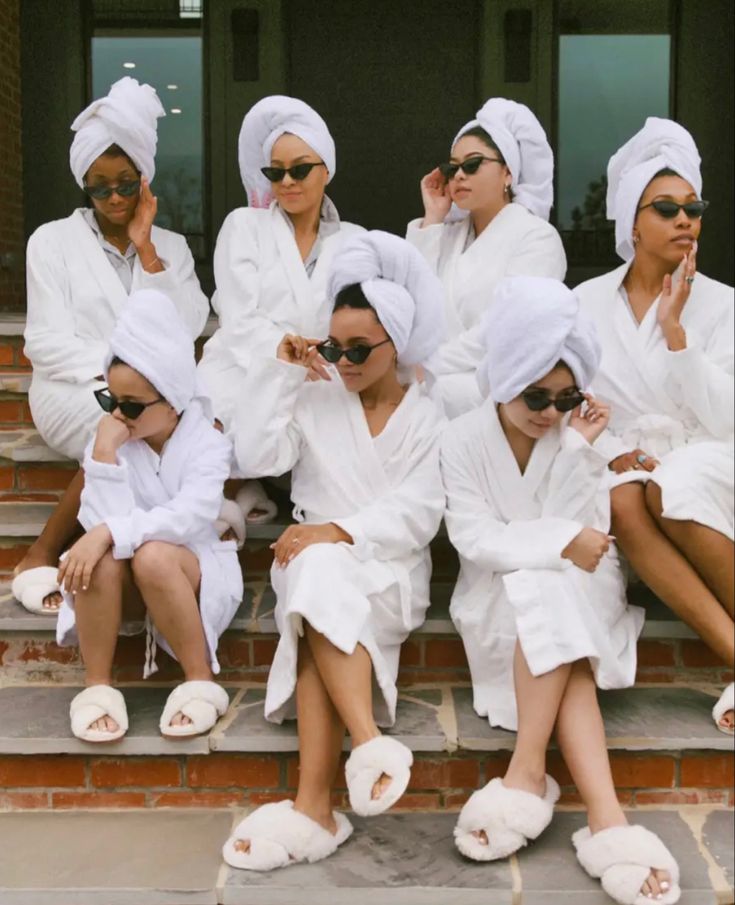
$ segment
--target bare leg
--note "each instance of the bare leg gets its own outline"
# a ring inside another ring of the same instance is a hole
[[[337,713],[349,732],[354,748],[382,734],[374,721],[372,701],[372,664],[369,653],[359,644],[352,654],[346,654],[334,646],[326,637],[319,633],[308,623],[304,622],[305,635],[307,639],[323,683]],[[373,798],[377,799],[390,784],[391,778],[384,773],[373,788]]]
[[[53,511],[42,532],[30,547],[28,551],[14,571],[15,576],[31,568],[42,566],[57,566],[61,553],[83,532],[77,520],[80,504],[80,498],[84,483],[83,469],[79,469]],[[47,595],[43,603],[44,608],[58,610],[62,599],[59,593]]]
[[[620,547],[640,579],[683,620],[696,631],[718,656],[731,668],[735,664],[735,639],[733,631],[733,621],[693,567],[662,531],[646,505],[644,487],[638,484],[626,484],[616,488],[611,492],[612,512],[612,528]]]
[[[517,641],[514,658],[514,680],[518,717],[518,731],[514,751],[503,781],[507,787],[520,789],[541,796],[546,793],[546,751],[555,726],[558,711],[570,674],[571,666],[567,664],[535,678],[531,673],[519,642]],[[482,844],[488,844],[488,837],[483,829],[474,833]]]
[[[76,593],[74,602],[77,630],[82,658],[85,666],[85,685],[112,685],[112,667],[124,607],[129,618],[142,618],[144,611],[143,604],[132,582],[129,565],[126,561],[115,560],[109,551],[99,562],[93,572],[88,590]],[[119,728],[117,723],[108,715],[92,723],[91,729],[114,732]]]
[[[665,518],[662,513],[663,505],[661,488],[653,481],[649,481],[646,486],[646,505],[663,532],[692,565],[732,619],[735,618],[735,545],[728,537],[713,529],[694,521],[684,521]]]
[[[559,711],[556,729],[557,741],[568,768],[587,809],[590,830],[593,834],[610,827],[627,825],[627,819],[618,801],[611,772],[604,726],[599,706],[594,678],[588,660],[581,660],[573,665]],[[652,898],[664,891],[671,878],[667,871],[653,870],[641,889],[642,893]]]
[[[332,814],[331,793],[338,768],[345,728],[336,711],[323,684],[306,638],[301,638],[299,644],[297,686],[297,722],[300,755],[298,789],[294,804],[295,809],[305,814],[333,834],[338,830]],[[250,840],[237,840],[234,847],[239,851],[249,852]]]

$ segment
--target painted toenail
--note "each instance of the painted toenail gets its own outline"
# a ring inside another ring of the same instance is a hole
[[[661,881],[661,886],[662,890],[666,891],[670,888],[670,884],[666,881]]]

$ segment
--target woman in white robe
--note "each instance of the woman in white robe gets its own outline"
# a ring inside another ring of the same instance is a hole
[[[219,327],[207,343],[198,369],[213,399],[216,416],[228,431],[241,393],[241,385],[253,356],[273,356],[285,333],[317,337],[326,334],[331,313],[325,290],[330,261],[342,238],[360,229],[341,220],[325,189],[336,173],[335,144],[322,117],[299,99],[274,95],[257,102],[244,117],[239,138],[239,164],[249,206],[233,210],[226,218],[218,236],[214,254],[215,293],[211,302],[219,320]]]
[[[255,477],[292,470],[292,496],[299,525],[289,527],[277,541],[271,579],[277,596],[276,621],[281,635],[269,676],[265,707],[266,718],[277,721],[297,715],[300,759],[297,799],[259,808],[236,828],[222,851],[229,865],[263,871],[301,860],[313,861],[330,855],[352,830],[345,816],[332,812],[331,796],[346,727],[353,747],[345,768],[351,807],[362,816],[381,813],[397,801],[407,786],[413,756],[407,747],[379,732],[378,726],[390,726],[395,720],[397,671],[401,642],[421,623],[428,605],[431,564],[428,545],[439,527],[444,506],[438,459],[438,439],[444,419],[422,384],[409,376],[418,364],[428,370],[441,333],[443,313],[440,284],[418,252],[400,238],[376,230],[347,240],[334,258],[327,291],[335,303],[327,341],[286,335],[275,356],[251,363],[248,402],[237,414],[235,452],[242,473]],[[316,352],[336,363],[321,381],[307,380]]]
[[[232,619],[242,599],[243,581],[234,541],[221,541],[215,525],[222,504],[224,483],[230,473],[231,442],[214,427],[210,401],[197,392],[193,341],[170,299],[154,290],[143,290],[132,294],[111,336],[104,370],[109,386],[96,399],[105,412],[83,458],[84,483],[79,518],[86,532],[63,557],[58,576],[64,597],[56,629],[59,645],[79,644],[85,667],[85,690],[73,699],[70,711],[73,735],[90,742],[112,741],[125,735],[128,719],[123,695],[111,685],[117,633],[145,625],[147,636],[144,678],[156,671],[155,656],[158,643],[179,660],[186,679],[170,695],[160,720],[161,733],[175,738],[207,732],[228,707],[228,694],[211,679],[219,670],[216,654],[218,639]]]
[[[34,368],[28,397],[34,422],[44,441],[53,449],[80,462],[101,415],[92,391],[104,385],[101,379],[107,343],[119,314],[124,310],[131,292],[150,287],[166,293],[174,302],[193,339],[201,333],[210,307],[196,276],[193,259],[184,237],[153,225],[158,202],[149,189],[155,173],[156,122],[164,112],[153,88],[126,77],[114,84],[107,96],[95,101],[74,120],[70,164],[76,181],[90,196],[92,207],[76,209],[68,218],[44,224],[33,233],[27,245],[27,315],[24,349]],[[75,531],[82,474],[77,475],[45,529],[16,570],[15,596],[36,612],[56,613],[58,606],[53,567]]]
[[[507,857],[538,836],[551,821],[560,787],[545,771],[546,751],[553,732],[588,812],[589,826],[573,836],[581,863],[619,903],[678,900],[678,867],[657,837],[641,827],[629,827],[615,793],[596,688],[620,688],[635,684],[636,643],[643,621],[643,611],[627,605],[623,578],[609,534],[609,495],[605,479],[608,458],[595,446],[609,419],[609,410],[584,391],[593,377],[601,354],[593,327],[579,316],[579,304],[573,293],[556,280],[522,277],[500,281],[485,323],[486,356],[479,375],[489,398],[478,408],[453,422],[442,441],[441,466],[447,497],[446,521],[450,539],[460,555],[460,576],[451,602],[451,615],[461,635],[471,669],[475,710],[492,724],[519,732],[507,774],[474,793],[461,812],[455,832],[456,845],[465,856],[482,861]]]
[[[702,225],[700,158],[691,135],[672,121],[649,118],[644,127],[611,159],[608,171],[608,215],[616,221],[616,246],[625,263],[612,272],[582,284],[577,290],[587,313],[594,319],[603,342],[603,357],[595,388],[613,408],[610,430],[616,441],[610,444],[613,530],[635,573],[703,639],[730,669],[735,665],[735,549],[733,542],[735,460],[733,456],[734,394],[734,289],[696,272],[696,249]],[[732,733],[735,723],[733,685],[729,686],[713,710],[718,729]]]
[[[438,382],[448,417],[453,418],[482,402],[474,376],[482,357],[481,323],[496,284],[504,276],[521,275],[546,276],[563,280],[566,273],[566,258],[559,234],[548,222],[553,196],[553,154],[541,125],[527,106],[495,97],[487,101],[474,120],[464,125],[453,142],[449,163],[437,168],[422,179],[421,188],[425,211],[424,217],[408,224],[407,239],[421,251],[444,283],[447,307],[447,334],[437,365]]]

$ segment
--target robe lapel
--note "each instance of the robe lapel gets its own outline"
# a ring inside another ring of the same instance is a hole
[[[81,210],[76,210],[70,219],[70,228],[66,236],[67,246],[70,254],[75,257],[83,257],[87,271],[99,285],[101,298],[106,301],[116,318],[129,297],[92,230],[85,220]]]
[[[313,289],[302,260],[295,239],[274,201],[271,207],[270,213],[272,218],[273,232],[281,262],[292,290],[300,316],[300,330],[305,336],[309,332],[306,325],[310,322],[312,310],[315,304]]]

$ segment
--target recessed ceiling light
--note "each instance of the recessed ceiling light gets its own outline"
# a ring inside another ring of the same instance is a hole
[[[176,84],[169,84],[165,87],[169,90],[176,90],[178,89],[178,85]]]
[[[174,107],[176,108],[171,108],[170,111],[173,114],[179,114],[183,113],[181,108]]]
[[[133,62],[125,62],[122,64],[123,68],[130,69],[132,69],[136,68],[136,64]]]

